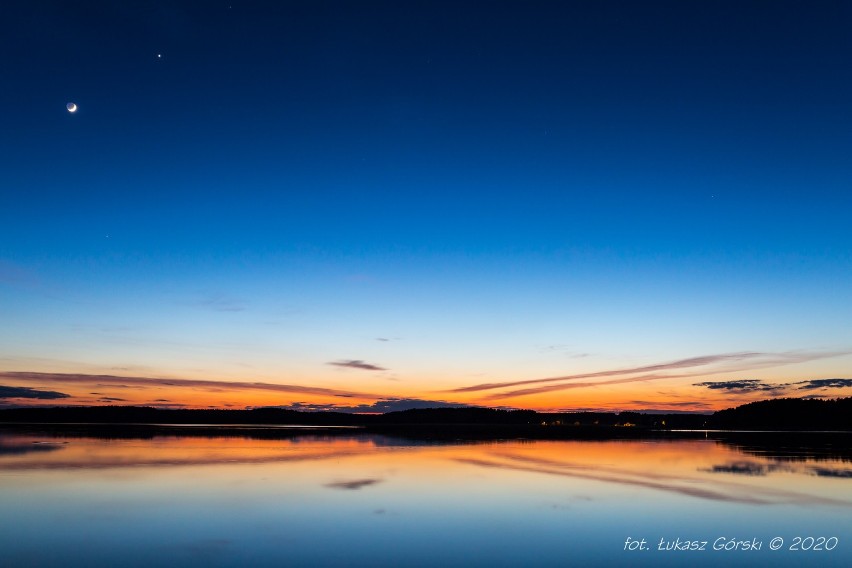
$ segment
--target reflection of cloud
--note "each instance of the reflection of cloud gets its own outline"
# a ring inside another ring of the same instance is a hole
[[[813,467],[811,471],[816,475],[822,477],[848,478],[852,478],[852,470],[846,469],[837,469],[821,467]]]
[[[848,378],[831,378],[827,379],[815,379],[793,383],[798,385],[800,384],[803,386],[796,387],[800,390],[807,390],[829,388],[843,388],[852,387],[852,379]]]
[[[647,480],[637,479],[632,479],[626,475],[623,477],[609,474],[585,473],[578,471],[564,471],[560,469],[531,465],[523,465],[469,458],[456,458],[460,462],[485,467],[522,471],[575,478],[587,479],[636,486],[673,492],[695,497],[719,501],[744,503],[749,504],[762,504],[767,502],[749,495],[738,496],[712,490]]]
[[[773,471],[789,469],[777,464],[767,464],[744,460],[718,465],[713,465],[710,469],[702,470],[714,473],[724,473],[753,476],[764,476]]]
[[[460,462],[479,466],[593,480],[666,491],[710,500],[760,505],[781,502],[809,505],[816,503],[849,507],[849,502],[803,494],[791,491],[746,486],[736,483],[715,482],[716,489],[709,489],[695,486],[696,482],[704,481],[699,478],[655,472],[645,472],[630,468],[623,468],[528,457],[506,452],[493,454],[495,459],[455,458]]]
[[[789,385],[781,384],[771,384],[755,379],[744,379],[740,380],[716,381],[709,381],[693,384],[697,386],[705,387],[712,390],[720,390],[740,394],[756,392],[778,392],[786,390]]]
[[[339,489],[352,490],[358,490],[365,487],[379,483],[384,480],[373,478],[367,478],[369,479],[364,479],[344,481],[333,482],[325,484],[326,487]]]
[[[371,364],[365,362],[361,360],[340,360],[327,363],[331,365],[347,368],[376,371],[385,371],[387,369]]]
[[[10,444],[0,443],[0,456],[16,456],[31,453],[42,453],[55,451],[64,448],[67,442],[59,443],[33,443],[27,444]]]
[[[5,398],[18,398],[41,399],[47,400],[54,399],[68,398],[70,395],[64,393],[53,391],[48,391],[38,390],[33,388],[4,386],[0,385],[0,399]]]
[[[852,470],[846,469],[833,468],[822,466],[808,466],[792,464],[785,464],[773,462],[769,463],[761,463],[745,460],[719,465],[715,465],[708,469],[702,470],[713,473],[723,473],[744,475],[751,476],[764,476],[770,473],[778,471],[814,475],[821,477],[845,478],[852,478]]]
[[[255,382],[198,380],[184,379],[167,379],[151,377],[127,377],[102,375],[24,372],[0,372],[0,377],[11,379],[16,381],[51,382],[69,384],[91,384],[96,382],[99,386],[117,388],[133,388],[140,389],[163,386],[193,388],[210,392],[219,392],[223,389],[232,390],[253,390],[333,396],[342,394],[362,398],[376,399],[381,397],[357,392],[309,386]]]
[[[171,558],[175,553],[179,554],[184,553],[194,557],[198,560],[207,563],[214,563],[228,553],[233,544],[232,540],[221,538],[214,538],[164,546],[167,556]]]
[[[363,404],[346,406],[333,404],[313,404],[296,402],[289,405],[276,407],[290,410],[305,411],[325,411],[349,413],[383,413],[416,409],[447,408],[466,408],[471,405],[459,403],[403,398],[390,398],[377,401],[371,404]]]
[[[38,459],[31,461],[16,461],[3,464],[3,469],[20,471],[37,470],[119,469],[131,467],[156,467],[218,465],[251,464],[269,464],[289,462],[305,462],[345,458],[360,455],[369,452],[372,448],[368,447],[363,449],[354,449],[321,451],[306,451],[295,454],[283,452],[277,455],[247,457],[248,456],[223,452],[219,455],[201,455],[197,457],[192,455],[183,458],[156,457],[155,453],[148,457],[141,455],[127,455],[105,456],[94,459],[87,454],[73,459],[57,460],[53,459],[46,461]]]

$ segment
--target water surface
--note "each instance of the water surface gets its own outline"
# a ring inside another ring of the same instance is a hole
[[[842,456],[774,453],[765,448],[706,439],[669,441],[509,441],[469,444],[434,443],[363,434],[257,439],[249,437],[155,436],[145,440],[55,436],[0,432],[0,541],[7,566],[504,566],[719,565],[852,565],[852,462]],[[796,537],[837,537],[832,550],[789,551]],[[760,550],[712,550],[730,540],[762,543]],[[703,551],[659,550],[661,538],[665,549],[687,541],[707,542]],[[645,542],[646,550],[624,550],[628,538]],[[778,536],[785,541],[780,551],[769,550],[770,541]]]

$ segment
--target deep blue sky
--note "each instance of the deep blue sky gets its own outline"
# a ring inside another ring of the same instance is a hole
[[[465,385],[473,375],[502,380],[572,374],[578,364],[593,370],[732,351],[844,350],[852,346],[852,232],[849,221],[852,210],[852,4],[840,2],[6,2],[0,22],[0,319],[0,370],[109,371],[124,368],[166,376],[218,376],[330,383],[328,360],[373,360],[397,373],[388,389],[421,394],[433,384]],[[848,373],[848,358],[825,368],[808,368],[782,377],[809,379]],[[398,339],[397,351],[376,352],[375,337]],[[554,344],[565,358],[545,359]],[[222,355],[222,344],[237,345],[234,355]],[[70,100],[80,107],[74,115],[64,109]]]

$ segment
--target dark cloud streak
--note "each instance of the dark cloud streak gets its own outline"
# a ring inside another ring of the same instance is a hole
[[[696,386],[703,387],[713,390],[734,394],[746,394],[760,392],[765,392],[773,394],[782,394],[797,390],[813,390],[840,389],[852,387],[852,379],[844,378],[832,378],[828,379],[814,379],[789,383],[770,383],[755,379],[742,379],[723,381],[707,381],[693,384]]]
[[[362,370],[379,371],[385,371],[385,368],[375,365],[367,363],[361,360],[339,360],[331,362],[327,364],[335,366]]]
[[[848,378],[830,378],[828,379],[815,379],[793,383],[799,385],[803,385],[796,388],[799,390],[809,390],[829,388],[847,388],[852,387],[852,379]]]
[[[740,394],[756,392],[769,392],[776,393],[781,392],[787,389],[789,385],[783,384],[774,384],[766,383],[756,379],[743,379],[741,380],[717,381],[710,381],[695,383],[693,386],[705,387],[712,390],[720,390]]]
[[[48,382],[70,384],[87,384],[96,383],[100,386],[124,388],[172,387],[198,388],[220,392],[224,389],[231,390],[248,390],[333,396],[340,395],[372,399],[379,399],[383,397],[370,394],[326,388],[287,384],[278,384],[258,382],[201,380],[183,379],[167,379],[152,377],[128,377],[105,375],[71,374],[27,372],[0,372],[0,377],[18,381]]]
[[[69,394],[53,391],[46,391],[25,387],[18,387],[4,386],[0,385],[0,399],[9,398],[22,398],[48,400],[57,399],[70,398]]]

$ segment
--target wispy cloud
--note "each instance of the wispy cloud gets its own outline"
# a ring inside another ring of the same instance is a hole
[[[347,368],[374,371],[384,371],[388,369],[373,364],[367,363],[362,360],[339,360],[327,363],[330,365]]]
[[[782,353],[740,352],[708,355],[649,365],[538,379],[506,382],[486,383],[457,388],[445,392],[459,393],[488,391],[520,386],[550,383],[559,383],[545,386],[520,389],[490,395],[484,398],[491,400],[553,392],[568,389],[677,378],[705,376],[709,374],[724,372],[735,372],[786,365],[842,355],[850,353],[850,351],[816,352],[791,351]],[[680,374],[670,374],[665,372],[680,369],[696,369],[696,371]],[[624,378],[600,381],[573,382],[585,379],[599,379],[619,376]]]
[[[302,411],[329,411],[347,413],[383,413],[416,409],[435,408],[462,408],[471,406],[467,404],[408,398],[387,398],[370,404],[348,405],[304,403],[296,402],[279,408]]]
[[[40,390],[26,387],[20,387],[4,386],[0,385],[0,399],[16,398],[39,399],[46,400],[68,398],[71,396],[62,392]]]
[[[39,279],[36,273],[20,265],[3,260],[0,260],[0,284],[30,289],[37,288],[40,284]]]
[[[217,295],[211,295],[190,303],[190,305],[209,310],[220,312],[238,312],[246,310],[245,302],[228,296],[216,294]]]
[[[452,392],[472,392],[497,389],[525,385],[558,382],[632,374],[705,366],[720,362],[735,361],[759,357],[766,354],[754,352],[733,353],[703,356],[684,359],[669,362],[643,366],[578,374],[547,378],[495,383],[487,383],[452,389]]]
[[[487,400],[499,400],[507,398],[540,394],[572,389],[620,384],[624,384],[636,382],[645,382],[666,379],[698,376],[704,373],[695,373],[691,374],[664,375],[656,374],[641,375],[634,377],[628,377],[603,381],[585,382],[571,382],[567,383],[522,389],[499,393],[496,393],[483,397]]]
[[[707,403],[692,400],[688,401],[671,401],[667,402],[640,400],[630,400],[625,404],[631,411],[649,414],[682,413],[707,413],[713,411],[713,405]]]
[[[301,385],[256,382],[171,379],[152,377],[129,377],[104,375],[22,372],[0,372],[0,377],[20,382],[25,381],[29,382],[90,385],[94,383],[104,387],[121,388],[178,387],[192,388],[212,392],[221,392],[247,390],[332,396],[349,396],[358,398],[379,399],[384,397],[359,392]]]
[[[590,353],[584,352],[580,352],[568,345],[560,344],[552,344],[540,347],[538,351],[545,353],[559,352],[571,358],[576,359],[585,358],[590,356]]]
[[[681,407],[688,407],[690,408],[696,406],[709,408],[711,406],[703,402],[689,401],[675,401],[665,402],[641,400],[633,400],[628,402],[633,406],[642,405],[657,405],[676,408]]]

